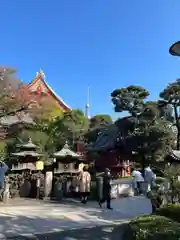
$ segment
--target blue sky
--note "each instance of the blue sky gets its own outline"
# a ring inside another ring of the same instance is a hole
[[[87,86],[90,86],[90,94],[91,114],[104,113],[108,113],[115,117],[110,97],[110,93],[117,88],[124,87],[130,84],[136,84],[146,87],[151,93],[151,99],[156,99],[159,93],[167,84],[180,76],[180,59],[170,56],[168,52],[169,46],[175,41],[180,40],[180,13],[179,15],[180,4],[180,0],[153,0],[149,1],[139,0],[51,0],[11,1],[7,0],[1,2],[1,64],[11,66],[18,69],[18,76],[26,82],[31,81],[37,71],[42,67],[44,71],[48,82],[55,91],[72,107],[84,109]]]

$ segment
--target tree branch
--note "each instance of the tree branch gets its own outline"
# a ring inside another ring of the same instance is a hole
[[[2,113],[0,114],[0,118],[8,116],[14,115],[22,111],[27,110],[28,106],[22,106],[22,107],[13,111],[10,111],[6,113]]]

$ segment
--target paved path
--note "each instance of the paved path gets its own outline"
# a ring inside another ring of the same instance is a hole
[[[58,236],[58,238],[51,237],[47,239],[60,239],[60,233],[63,240],[64,239],[72,240],[75,239],[89,239],[91,238],[80,238],[78,234],[84,234],[88,231],[93,234],[95,231],[88,230],[89,227],[97,227],[96,232],[103,232],[100,230],[102,226],[108,226],[125,222],[137,216],[150,213],[151,211],[151,206],[149,200],[142,197],[134,197],[130,198],[125,198],[113,201],[112,204],[114,210],[99,209],[96,202],[90,202],[85,206],[77,202],[70,201],[63,203],[52,203],[40,201],[26,200],[19,202],[14,201],[13,205],[0,205],[0,232],[8,237],[17,236],[24,234],[32,237],[35,234],[53,233],[53,236]],[[85,230],[76,231],[77,238],[68,238],[66,230],[75,229],[81,229],[86,228]],[[45,239],[43,238],[33,238],[36,239]],[[93,235],[91,239],[95,239]],[[20,240],[22,238],[16,238]]]
[[[117,225],[112,224],[114,225],[104,226],[99,226],[91,228],[86,228],[73,230],[69,230],[47,234],[43,234],[30,236],[11,237],[7,239],[9,240],[59,240],[128,240],[132,238],[127,239],[127,232],[131,237],[131,232],[129,227],[125,224]],[[124,232],[126,232],[126,236],[124,238]]]

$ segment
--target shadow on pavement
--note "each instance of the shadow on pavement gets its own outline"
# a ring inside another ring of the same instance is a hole
[[[51,202],[25,201],[22,203],[17,201],[11,206],[6,208],[5,205],[0,212],[0,234],[4,234],[8,237],[3,239],[12,239],[19,240],[34,239],[69,240],[111,240],[132,240],[131,236],[123,237],[124,232],[131,234],[128,224],[123,223],[132,218],[119,209],[111,211],[99,208],[96,203],[92,204],[90,203],[83,207],[82,204],[69,202],[55,203]],[[35,233],[39,232],[39,234]],[[75,230],[68,230],[73,229]]]
[[[42,234],[30,236],[12,237],[6,239],[13,240],[63,240],[131,240],[133,239],[132,232],[128,224],[121,224],[123,225],[99,226],[100,227],[87,228],[72,230],[65,231],[53,233],[46,234],[44,235]]]

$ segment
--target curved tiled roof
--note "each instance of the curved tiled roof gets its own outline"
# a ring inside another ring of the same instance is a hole
[[[7,124],[7,126],[15,124],[23,123],[27,124],[31,124],[34,125],[35,123],[32,118],[31,118],[29,114],[22,112],[18,113],[20,114],[5,116],[0,118],[0,125],[6,126]]]
[[[67,143],[66,143],[63,148],[59,151],[53,154],[54,157],[64,157],[69,156],[77,158],[80,157],[80,154],[76,153],[70,149]]]
[[[65,112],[66,111],[70,111],[72,110],[71,107],[66,104],[61,97],[56,94],[54,90],[50,87],[48,83],[46,82],[44,73],[41,69],[39,73],[38,71],[36,77],[28,86],[28,87],[32,87],[34,85],[38,82],[38,80],[42,81],[43,83],[49,91],[52,96],[57,100]]]
[[[99,135],[95,143],[92,144],[87,147],[87,150],[92,151],[105,150],[110,149],[115,147],[117,140],[117,139],[119,132],[118,128],[116,124],[112,124],[106,127],[107,128],[102,129],[102,131]]]

